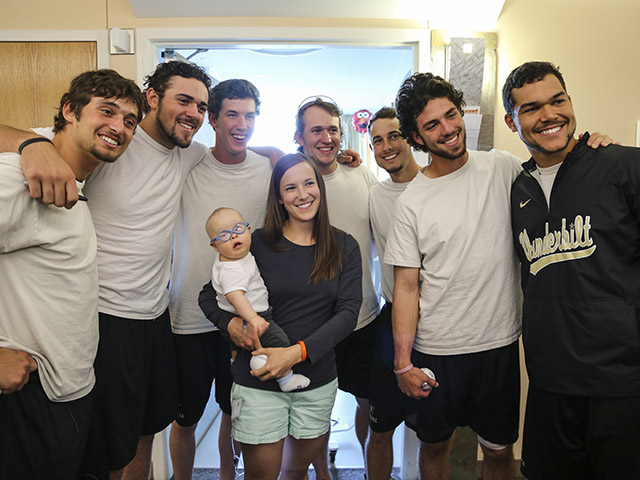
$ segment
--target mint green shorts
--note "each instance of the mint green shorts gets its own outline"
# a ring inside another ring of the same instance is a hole
[[[234,439],[242,443],[253,444],[261,444],[274,443],[290,435],[297,439],[314,439],[329,431],[330,416],[335,402],[338,381],[335,379],[328,384],[308,391],[287,393],[267,391],[243,386],[234,383],[231,391],[232,419],[232,435]]]

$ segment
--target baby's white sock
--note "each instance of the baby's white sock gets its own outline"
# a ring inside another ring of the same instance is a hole
[[[310,383],[310,379],[303,375],[294,373],[291,369],[290,372],[285,376],[281,378],[277,379],[278,383],[280,387],[283,392],[290,392],[301,389],[306,388]]]
[[[281,378],[276,379],[282,392],[289,392],[305,388],[310,384],[310,379],[304,375],[298,374],[294,374],[291,369],[288,374]],[[256,370],[265,365],[268,359],[267,355],[256,355],[251,358],[250,363],[251,370]]]

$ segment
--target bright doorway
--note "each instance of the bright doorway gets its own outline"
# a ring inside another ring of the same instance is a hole
[[[364,159],[369,158],[366,135],[360,134],[351,126],[351,115],[363,108],[373,113],[383,106],[392,104],[398,89],[405,78],[413,73],[416,53],[412,45],[396,46],[352,46],[325,44],[285,44],[256,43],[231,45],[217,44],[195,48],[167,47],[159,51],[158,62],[170,59],[187,59],[203,67],[217,81],[233,78],[244,78],[254,83],[261,93],[262,104],[251,145],[272,145],[291,153],[296,147],[293,141],[295,125],[295,114],[302,100],[315,95],[323,95],[333,98],[344,112],[345,145],[360,152]],[[208,125],[204,125],[195,139],[207,145],[214,145],[215,134]],[[371,156],[368,163],[375,169],[375,163]]]

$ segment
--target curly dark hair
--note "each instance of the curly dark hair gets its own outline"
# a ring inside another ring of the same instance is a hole
[[[261,102],[259,92],[255,85],[244,79],[231,79],[220,82],[209,91],[208,111],[213,114],[215,119],[217,119],[222,108],[223,99],[244,99],[248,98],[253,99],[255,103],[256,115],[259,115]]]
[[[145,94],[149,89],[153,89],[157,94],[160,101],[162,99],[171,82],[171,77],[178,76],[185,78],[194,78],[202,82],[208,91],[211,85],[211,79],[202,67],[190,62],[173,61],[158,64],[155,71],[150,75],[146,76],[144,80]],[[149,111],[149,106],[145,97],[145,113]]]
[[[559,81],[565,92],[567,91],[565,82],[559,68],[549,62],[534,61],[524,63],[512,71],[507,78],[502,90],[502,95],[503,103],[506,113],[512,116],[515,103],[511,93],[514,88],[520,88],[526,84],[534,83],[541,80],[548,74],[554,75]]]
[[[369,133],[371,132],[373,123],[379,119],[393,119],[397,118],[397,114],[396,110],[392,107],[385,106],[381,108],[376,112],[373,115],[369,123],[368,128]]]
[[[397,94],[395,104],[402,134],[413,148],[424,152],[428,151],[425,146],[414,141],[411,134],[418,131],[416,119],[430,100],[445,97],[450,100],[463,116],[462,108],[465,104],[463,93],[441,77],[428,73],[415,73],[410,77],[406,79]]]
[[[137,84],[133,81],[122,76],[116,71],[109,69],[101,69],[82,73],[72,80],[68,91],[62,95],[58,111],[54,118],[54,133],[58,133],[68,123],[63,114],[63,108],[67,102],[77,118],[79,118],[83,108],[91,101],[92,97],[117,98],[127,99],[136,104],[138,110],[137,115],[137,123],[141,121],[143,114],[145,102],[144,96]]]
[[[343,139],[342,110],[334,103],[319,97],[314,98],[314,99],[304,103],[298,109],[296,116],[296,131],[294,135],[294,142],[297,136],[303,136],[305,127],[304,120],[304,114],[309,108],[315,106],[323,109],[333,117],[339,118],[339,130],[342,144]],[[297,150],[303,153],[303,147],[299,146]]]

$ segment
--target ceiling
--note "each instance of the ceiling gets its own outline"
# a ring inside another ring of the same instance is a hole
[[[414,20],[424,22],[429,21],[432,28],[469,28],[475,30],[492,30],[506,0],[347,0],[324,0],[320,2],[311,2],[299,0],[246,0],[239,2],[222,0],[129,0],[137,18],[178,17],[298,17],[331,18],[389,19]]]
[[[178,2],[171,0],[130,0],[137,17],[174,17],[207,16],[218,17],[223,16],[246,17],[309,17],[332,18],[411,18],[406,16],[409,8],[418,3],[425,3],[411,0],[397,0],[393,1],[383,0],[350,0],[346,2],[342,0],[325,0],[321,2],[316,2],[284,0],[247,0],[240,2],[233,2],[226,0],[185,0]]]

